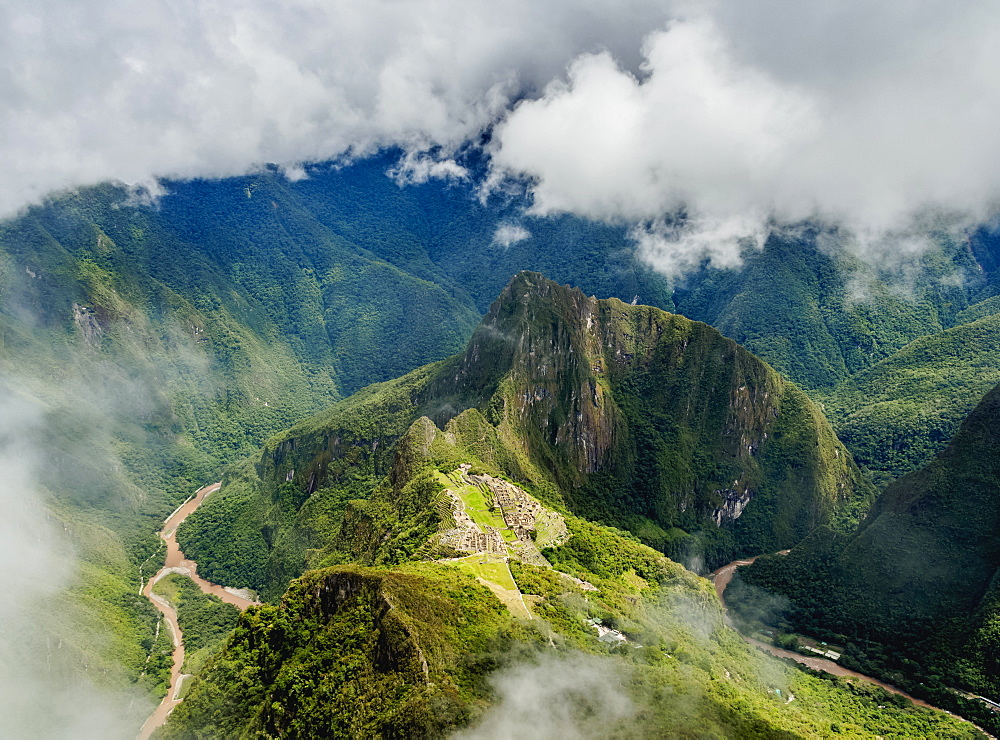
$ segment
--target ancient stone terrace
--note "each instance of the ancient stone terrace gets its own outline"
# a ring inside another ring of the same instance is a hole
[[[519,540],[530,541],[530,532],[535,529],[538,516],[545,510],[540,504],[529,496],[520,488],[504,480],[486,475],[465,475],[470,483],[479,487],[490,494],[493,505],[499,508],[505,522]]]
[[[507,556],[541,566],[548,566],[538,547],[560,545],[569,535],[561,515],[546,509],[523,490],[505,480],[488,475],[472,474],[470,464],[462,464],[451,476],[441,475],[443,484],[456,486],[446,488],[435,506],[443,522],[447,522],[438,535],[438,543],[459,552],[486,553]]]
[[[470,552],[482,552],[487,551],[488,543],[488,536],[479,528],[468,514],[460,498],[450,490],[444,490],[444,497],[439,505],[455,521],[455,526],[440,533],[440,543],[459,551]]]
[[[469,515],[460,497],[450,490],[444,490],[444,498],[438,503],[439,513],[448,515],[454,520],[455,526],[439,533],[439,543],[458,551],[475,553],[482,552],[501,555],[507,555],[507,548],[503,536],[496,527],[486,527],[485,533]]]

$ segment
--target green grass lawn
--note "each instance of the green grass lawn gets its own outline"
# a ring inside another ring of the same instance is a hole
[[[477,554],[451,562],[478,577],[496,584],[505,589],[515,591],[519,590],[506,563],[502,558],[494,555]]]
[[[488,526],[497,528],[506,542],[516,542],[516,536],[507,526],[503,518],[499,513],[490,513],[485,493],[477,487],[465,483],[455,474],[445,475],[438,472],[438,480],[459,496],[465,506],[467,512],[474,522],[485,532]]]

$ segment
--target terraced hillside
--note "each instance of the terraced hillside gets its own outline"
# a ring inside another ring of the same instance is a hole
[[[258,461],[230,471],[220,496],[203,507],[181,531],[182,545],[214,580],[277,594],[307,567],[336,561],[335,551],[392,563],[407,559],[438,526],[438,515],[423,508],[441,482],[435,478],[402,483],[407,461],[441,434],[470,444],[484,461],[518,485],[534,485],[542,503],[632,530],[649,543],[678,557],[703,557],[711,562],[793,545],[821,522],[847,531],[864,512],[873,493],[819,411],[794,385],[709,327],[653,308],[595,299],[531,273],[522,273],[504,290],[462,354],[363,391],[271,440]],[[451,474],[463,459],[440,472]],[[408,508],[389,503],[412,500]]]

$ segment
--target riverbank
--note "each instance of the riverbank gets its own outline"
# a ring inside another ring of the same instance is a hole
[[[776,657],[789,659],[815,670],[822,671],[838,676],[863,680],[879,686],[891,693],[907,698],[915,705],[943,712],[952,716],[958,715],[914,697],[894,686],[867,675],[852,671],[831,660],[804,655],[771,645],[739,633],[744,641]],[[729,627],[736,629],[726,607],[725,592],[737,568],[752,564],[757,558],[753,557],[734,561],[709,574],[708,578],[712,581],[724,613],[725,622]],[[976,724],[970,723],[989,738],[996,739]],[[786,555],[790,551],[784,550],[775,554]]]
[[[892,693],[905,697],[917,705],[944,711],[910,695],[896,687],[869,676],[850,670],[831,660],[804,655],[768,644],[742,634],[744,641],[774,656],[793,660],[814,670],[824,671],[833,675],[857,678],[877,685]],[[709,579],[713,581],[717,594],[724,611],[726,624],[736,629],[727,610],[724,593],[737,568],[754,563],[755,557],[731,562],[709,575]],[[777,554],[787,554],[787,550]]]
[[[142,593],[162,614],[171,632],[174,646],[170,682],[166,695],[143,725],[138,736],[138,740],[147,740],[153,732],[164,723],[172,710],[181,702],[180,693],[185,676],[181,673],[185,657],[183,637],[174,607],[166,600],[153,592],[154,585],[170,573],[178,573],[189,577],[204,593],[215,596],[227,603],[234,605],[242,611],[259,603],[246,592],[212,583],[197,575],[197,562],[186,559],[175,538],[176,530],[184,520],[200,506],[209,495],[219,490],[221,483],[215,483],[202,488],[180,506],[165,520],[159,536],[164,540],[167,552],[163,567],[143,586]]]

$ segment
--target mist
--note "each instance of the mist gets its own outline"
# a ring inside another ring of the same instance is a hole
[[[937,0],[913,3],[820,2],[794,8],[769,0],[676,0],[670,4],[641,0],[611,6],[596,2],[472,4],[448,0],[369,4],[255,1],[227,7],[193,3],[15,1],[0,10],[0,120],[6,134],[0,145],[6,176],[0,186],[0,217],[56,191],[110,179],[158,191],[158,178],[230,177],[275,162],[291,180],[308,176],[307,163],[363,157],[389,147],[404,151],[390,174],[403,186],[432,178],[469,179],[462,154],[482,149],[492,173],[480,186],[486,195],[512,180],[528,188],[533,215],[567,213],[628,225],[640,255],[664,273],[680,276],[696,265],[737,266],[746,250],[759,247],[774,226],[810,220],[842,225],[863,257],[897,255],[927,208],[954,212],[964,228],[993,214],[1000,191],[1000,141],[994,123],[1000,110],[1000,8],[994,4]]]
[[[610,659],[578,653],[558,655],[541,654],[534,662],[517,664],[492,676],[491,683],[497,698],[494,705],[476,726],[453,736],[455,740],[503,740],[507,738],[562,738],[566,740],[579,740],[605,738],[622,729],[637,710],[625,690],[622,672],[626,668]]]
[[[90,616],[65,594],[76,578],[78,564],[66,525],[45,506],[50,495],[40,485],[46,463],[53,457],[40,442],[47,421],[43,404],[10,388],[11,378],[0,378],[0,555],[4,563],[0,575],[0,736],[11,738],[124,738],[134,736],[134,719],[146,711],[148,700],[135,691],[111,689],[88,677],[87,653],[79,650],[80,635],[95,628]]]
[[[32,293],[36,280],[28,273],[7,269],[0,259],[0,342],[7,351],[0,354],[0,550],[6,565],[0,569],[0,736],[7,738],[133,738],[153,707],[154,675],[142,675],[156,648],[152,635],[157,619],[139,594],[138,562],[156,551],[155,526],[188,490],[176,469],[184,464],[193,486],[209,481],[198,474],[203,451],[186,448],[184,461],[177,460],[174,394],[201,395],[207,406],[220,391],[208,358],[186,327],[167,318],[152,329],[144,316],[134,312],[126,332],[111,324],[73,325],[69,311],[41,304]]]

